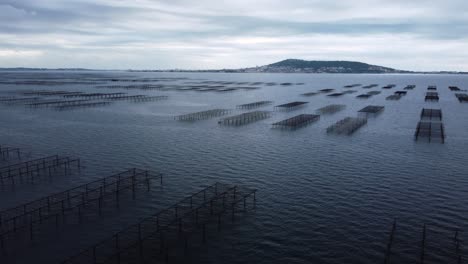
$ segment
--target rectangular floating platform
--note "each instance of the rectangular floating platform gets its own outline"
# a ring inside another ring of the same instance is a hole
[[[432,85],[428,86],[427,90],[437,90],[437,87],[435,85]]]
[[[442,113],[441,109],[429,109],[423,108],[420,116],[421,120],[436,120],[441,121],[442,119]]]
[[[384,110],[384,106],[380,106],[370,105],[368,106],[367,106],[358,111],[358,112],[363,113],[376,114]]]
[[[176,116],[175,119],[181,121],[193,121],[204,120],[229,114],[232,110],[222,109],[213,109],[211,110],[203,111],[192,113]]]
[[[452,91],[460,91],[461,89],[459,87],[455,86],[449,86],[449,89]]]
[[[442,123],[438,122],[431,122],[419,121],[415,133],[415,140],[417,141],[422,140],[426,140],[429,142],[435,142],[444,143],[445,139],[444,127]]]
[[[328,127],[326,131],[328,132],[326,133],[341,134],[350,135],[352,134],[367,123],[367,119],[365,118],[353,117],[347,117],[343,119]]]
[[[275,109],[282,110],[290,110],[303,106],[309,102],[299,101],[294,101],[296,102],[292,102],[275,106]]]
[[[317,109],[316,112],[320,114],[331,114],[344,110],[346,106],[341,104],[333,104]]]
[[[320,93],[314,92],[310,92],[301,94],[303,96],[308,96],[306,97],[312,96],[314,96]]]
[[[223,125],[236,126],[244,125],[259,121],[271,117],[271,113],[268,111],[253,111],[255,112],[250,112],[241,114],[239,115],[228,117],[221,119],[218,123]]]
[[[284,128],[293,129],[302,127],[317,121],[320,119],[320,115],[306,114],[301,114],[282,121],[278,122],[272,124],[273,128]]]
[[[427,92],[425,97],[425,101],[439,101],[439,97],[437,92]]]
[[[407,91],[398,91],[394,92],[395,95],[399,95],[402,96],[407,95]]]
[[[258,101],[256,102],[250,103],[238,105],[235,107],[238,109],[252,109],[261,107],[272,104],[274,102],[270,101]]]

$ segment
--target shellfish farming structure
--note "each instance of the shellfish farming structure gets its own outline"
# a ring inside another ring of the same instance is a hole
[[[378,87],[378,84],[369,84],[371,85],[362,86],[363,89],[370,89],[376,87]]]
[[[96,107],[109,105],[113,103],[112,102],[100,101],[96,102],[88,102],[76,104],[71,104],[54,106],[54,109],[57,110],[68,110],[80,108]]]
[[[357,98],[366,99],[371,97],[375,95],[377,95],[381,93],[381,91],[371,91],[369,92],[368,92],[364,94],[359,94],[361,95],[356,96]]]
[[[411,225],[397,225],[397,221],[394,220],[390,230],[389,237],[384,255],[384,264],[399,263],[456,263],[461,264],[463,255],[462,252],[462,241],[459,236],[459,229],[443,231],[437,227],[431,230],[429,225],[422,224],[421,229],[416,229]],[[435,242],[437,243],[437,250],[442,250],[447,253],[435,258],[431,253]]]
[[[231,110],[223,109],[213,109],[211,110],[203,111],[192,113],[181,115],[175,117],[175,120],[184,121],[193,121],[204,120],[221,116],[228,114],[232,111]]]
[[[245,104],[237,105],[236,108],[239,109],[252,109],[261,107],[269,105],[273,103],[272,101],[256,101],[258,102],[254,102]]]
[[[412,90],[417,86],[415,85],[406,85],[408,86],[404,87],[404,90]]]
[[[168,96],[156,96],[138,95],[123,95],[119,96],[109,97],[108,100],[113,100],[111,101],[120,100],[126,100],[134,102],[138,102],[155,101],[168,99]]]
[[[77,100],[52,100],[42,101],[26,104],[27,106],[34,107],[43,107],[56,106],[60,107],[61,106],[65,106],[69,105],[71,106],[75,105],[79,105],[85,102],[89,102],[89,100],[87,99],[79,99]]]
[[[355,90],[345,90],[347,91],[343,91],[342,94],[352,94],[358,92]]]
[[[308,103],[309,102],[299,101],[296,101],[292,102],[275,106],[276,111],[277,110],[284,111],[294,110],[300,107],[306,106],[304,105]]]
[[[356,117],[347,117],[343,119],[328,127],[326,131],[328,132],[326,133],[341,134],[350,135],[352,134],[367,123],[367,119],[366,118]]]
[[[333,114],[338,112],[344,110],[346,106],[341,104],[333,104],[322,107],[316,110],[317,113],[322,114]]]
[[[118,92],[114,93],[86,93],[68,94],[64,95],[63,97],[67,98],[74,97],[81,97],[91,99],[99,99],[117,97],[121,96],[126,95],[126,93]]]
[[[27,96],[33,95],[42,96],[55,96],[74,95],[80,94],[83,92],[79,92],[73,91],[75,92],[67,91],[63,91],[45,90],[32,90],[28,91],[24,91],[20,94]]]
[[[425,101],[439,101],[439,97],[437,92],[427,92],[425,97]]]
[[[21,152],[19,148],[15,148],[2,146],[0,144],[0,152],[2,160],[2,161],[9,160],[11,160],[9,159],[15,156],[19,161],[21,158]]]
[[[383,106],[370,105],[368,106],[367,106],[358,111],[359,113],[370,114],[377,114],[383,111],[385,107]]]
[[[456,93],[458,94],[455,94],[456,98],[458,99],[460,103],[464,102],[468,102],[468,94],[462,93],[464,94],[460,93]]]
[[[382,89],[391,89],[397,86],[394,84],[389,84],[387,85],[382,87]]]
[[[437,90],[437,86],[433,85],[429,85],[431,86],[428,86],[427,90]]]
[[[312,96],[319,94],[320,93],[314,92],[310,92],[301,94],[303,96],[309,97]]]
[[[422,109],[420,117],[420,120],[417,125],[414,135],[416,141],[423,140],[428,142],[432,142],[445,143],[445,136],[444,127],[442,122],[442,113],[440,109]]]
[[[417,126],[415,134],[415,137],[416,141],[423,139],[428,141],[429,142],[437,142],[444,143],[445,139],[444,127],[442,123],[440,122],[434,122],[420,121]]]
[[[58,155],[54,155],[46,157],[32,160],[24,162],[8,165],[9,166],[0,167],[0,186],[9,185],[15,186],[14,185],[28,181],[34,182],[36,178],[45,175],[52,176],[57,169],[63,169],[63,171],[66,175],[71,170],[71,166],[75,165],[78,170],[80,167],[80,159],[73,159],[69,157],[62,157]]]
[[[62,264],[95,263],[123,263],[186,262],[190,257],[189,243],[205,244],[211,230],[221,230],[223,219],[230,218],[233,223],[238,215],[247,212],[255,207],[256,201],[255,194],[257,190],[235,185],[231,185],[216,183],[197,192],[171,206],[124,229],[62,262]]]
[[[403,96],[407,95],[407,91],[397,91],[395,92],[393,93],[395,94],[386,97],[386,100],[400,100]]]
[[[318,92],[325,93],[329,93],[334,91],[336,89],[327,88],[325,89],[318,90],[320,91]]]
[[[352,88],[357,87],[363,85],[361,84],[351,84],[349,85],[345,85],[344,88]]]
[[[81,223],[84,217],[84,210],[95,209],[101,214],[102,207],[111,205],[112,201],[118,208],[121,194],[126,190],[130,190],[134,199],[137,187],[144,185],[146,190],[150,191],[150,179],[159,178],[161,186],[162,184],[162,174],[150,172],[150,171],[133,168],[118,174],[107,177],[32,201],[0,212],[0,248],[5,254],[9,248],[23,241],[32,241],[36,238],[37,231],[48,224],[52,223],[57,227],[62,223],[68,221]]]
[[[338,97],[344,95],[344,93],[331,93],[333,94],[329,94],[326,96],[333,97]]]
[[[367,99],[371,97],[372,95],[367,93],[365,94],[361,94],[355,97],[358,98],[363,99]]]
[[[421,120],[434,120],[441,121],[442,119],[442,113],[441,109],[429,109],[423,108],[420,116]]]
[[[303,127],[319,120],[320,119],[320,115],[307,114],[302,114],[277,122],[272,124],[273,128],[292,129]]]
[[[40,100],[40,97],[26,97],[22,98],[13,97],[9,98],[0,98],[0,103],[9,104],[7,105],[18,104],[22,104],[34,102]]]
[[[448,88],[452,91],[460,91],[461,89],[459,87],[455,86],[449,86]]]
[[[393,94],[393,95],[388,96],[387,95],[386,100],[399,100],[403,97],[401,95]]]
[[[234,126],[239,126],[248,124],[262,120],[271,117],[271,112],[267,111],[255,111],[251,112],[245,113],[242,114],[224,118],[219,121],[218,123],[223,125]]]

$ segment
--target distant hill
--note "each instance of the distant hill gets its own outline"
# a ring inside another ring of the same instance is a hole
[[[366,64],[366,63],[350,61],[310,61],[295,59],[287,59],[285,60],[264,66],[242,69],[246,72],[272,72],[291,73],[295,72],[304,73],[408,73],[408,71],[403,71],[381,66]]]

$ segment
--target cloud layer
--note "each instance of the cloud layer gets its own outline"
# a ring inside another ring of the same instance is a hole
[[[350,1],[288,0],[230,1],[200,0],[196,1],[182,0],[163,1],[143,0],[0,0],[0,67],[76,67],[118,69],[207,68],[235,68],[267,64],[287,58],[298,58],[314,60],[355,60],[402,69],[415,70],[468,70],[468,0],[427,1],[419,0],[408,1],[360,0]]]

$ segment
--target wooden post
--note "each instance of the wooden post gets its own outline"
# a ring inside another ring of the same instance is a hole
[[[96,264],[97,264],[96,248],[96,246],[93,246],[93,263]]]
[[[394,235],[396,228],[396,219],[394,219],[394,220],[391,231],[389,241],[387,245],[387,247],[385,257],[384,263],[387,264],[389,263],[390,259],[391,249],[393,242]]]
[[[235,220],[235,202],[233,202],[232,205],[232,222],[236,221]]]
[[[203,232],[202,241],[204,245],[206,242],[206,225],[204,222],[202,226]]]
[[[184,253],[186,257],[188,254],[188,237],[187,233],[183,233],[185,234],[184,237]]]
[[[425,251],[426,235],[426,224],[424,224],[423,229],[423,235],[421,247],[421,251],[420,262],[422,264],[424,264]]]
[[[117,261],[119,264],[121,260],[120,257],[120,249],[119,238],[119,234],[117,234],[119,233],[115,234],[115,247],[117,254]]]
[[[135,197],[135,176],[132,176],[132,198],[134,201]]]
[[[29,229],[30,233],[30,241],[33,241],[33,223],[31,218]]]

